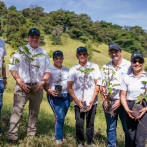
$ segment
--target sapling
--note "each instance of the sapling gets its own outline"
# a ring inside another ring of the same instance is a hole
[[[33,95],[36,88],[35,84],[33,83],[32,82],[31,72],[31,68],[34,67],[39,69],[40,68],[40,64],[38,59],[36,58],[40,56],[41,57],[42,57],[46,56],[42,53],[36,54],[37,55],[32,55],[28,48],[29,47],[22,45],[24,46],[19,47],[15,46],[15,48],[16,52],[15,52],[14,52],[9,56],[12,57],[12,56],[14,57],[11,59],[13,59],[12,63],[10,63],[8,64],[14,65],[16,63],[20,63],[21,65],[21,60],[18,58],[14,56],[13,55],[16,53],[17,51],[17,53],[21,54],[24,58],[24,59],[28,65],[29,66],[29,70],[28,73],[29,71],[30,85],[29,84],[30,88],[31,86],[30,91],[29,93]],[[31,63],[34,61],[37,61],[35,65]]]
[[[56,83],[59,85],[55,85],[55,89],[57,94],[57,97],[61,97],[62,89],[61,83],[63,80],[63,70],[65,69],[61,69],[58,75]]]
[[[143,98],[145,97],[145,101],[147,102],[147,81],[142,81],[142,83],[144,86],[145,90],[144,94],[140,94],[136,100],[132,110],[133,111],[132,116],[134,116],[136,119],[140,114],[140,112],[139,111],[144,108],[143,107],[142,104],[141,106]]]
[[[102,68],[102,69],[104,73],[105,77],[102,81],[102,83],[106,82],[108,88],[107,95],[108,106],[107,107],[105,111],[105,112],[114,116],[115,115],[114,111],[112,107],[113,104],[111,100],[110,101],[110,96],[113,95],[112,91],[113,87],[118,86],[120,86],[120,84],[112,84],[113,79],[114,80],[118,80],[117,79],[115,76],[114,78],[115,72],[111,66],[104,65]],[[104,94],[105,96],[106,94],[107,93]],[[111,74],[111,78],[110,76]]]
[[[94,70],[94,68],[88,69],[90,68],[81,69],[81,67],[77,69],[79,71],[84,73],[84,79],[83,88],[82,97],[82,101],[83,101],[85,102],[82,102],[83,107],[81,108],[80,109],[80,113],[85,112],[87,112],[87,106],[86,101],[84,101],[84,97],[85,83],[86,85],[85,80],[88,74]]]

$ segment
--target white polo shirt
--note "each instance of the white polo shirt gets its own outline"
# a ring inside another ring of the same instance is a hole
[[[59,85],[59,81],[58,83],[60,75],[62,75],[61,81],[62,80],[60,84],[62,87],[62,93],[68,93],[67,86],[67,82],[69,79],[69,70],[66,66],[65,68],[63,65],[61,69],[56,68],[53,64],[51,67],[51,75],[48,81],[49,83],[49,87],[51,90],[55,90],[55,85]]]
[[[100,85],[105,86],[107,91],[107,96],[108,94],[108,89],[107,82],[106,78],[107,80],[108,78],[108,70],[103,71],[105,70],[103,70],[104,67],[108,68],[108,67],[112,69],[115,74],[109,73],[109,78],[110,80],[113,76],[115,79],[113,79],[110,83],[110,88],[112,88],[112,94],[110,94],[110,97],[114,99],[120,99],[120,90],[121,86],[118,86],[112,87],[114,84],[118,84],[122,85],[121,84],[123,80],[124,75],[125,75],[131,72],[132,70],[131,63],[128,61],[122,58],[122,62],[118,69],[117,68],[117,72],[115,69],[113,65],[112,61],[111,61],[104,66],[103,67],[101,70],[101,78],[99,79],[102,79],[98,81],[98,85]],[[105,79],[105,81],[102,84],[103,79]]]
[[[3,40],[1,38],[0,40],[0,74],[2,74],[2,70],[3,60],[2,58],[7,55],[6,52],[5,48],[5,44]],[[0,77],[0,80],[2,80],[2,77]]]
[[[30,52],[31,52],[32,56],[37,54],[42,53],[46,55],[44,57],[38,56],[35,58],[38,60],[32,61],[31,60],[31,67],[30,72],[31,74],[32,83],[39,83],[41,82],[43,78],[45,73],[47,72],[51,72],[51,68],[49,56],[48,56],[47,52],[39,47],[37,49],[33,49],[29,44],[29,42],[26,46],[28,47]],[[9,64],[9,70],[12,71],[10,70],[14,71],[18,71],[20,77],[24,83],[29,83],[31,82],[30,79],[29,68],[29,64],[26,60],[25,62],[25,57],[21,54],[20,54],[17,52],[15,52],[15,53],[11,59],[10,58],[10,63],[14,62],[13,61],[13,57],[15,60],[15,58],[19,59],[20,63],[15,62],[14,66]],[[39,65],[40,67],[41,68],[37,68],[33,66],[32,65]]]
[[[82,100],[82,97],[84,85],[84,74],[85,76],[85,84],[84,97],[84,101],[86,101],[88,107],[89,105],[89,103],[93,97],[94,92],[95,88],[95,83],[94,81],[96,78],[97,80],[100,75],[100,71],[98,65],[95,64],[87,61],[87,65],[86,63],[85,67],[81,66],[79,63],[71,68],[69,72],[69,81],[73,81],[74,82],[73,86],[73,90],[76,96],[79,100]],[[90,68],[88,69],[94,68],[94,70],[88,74],[85,75],[84,73],[79,71],[80,70],[76,70],[79,68],[83,69]],[[95,103],[94,101],[93,105],[98,103],[98,100],[96,96]],[[74,101],[74,105],[78,105],[75,103]]]
[[[134,72],[132,72],[124,77],[124,79],[121,86],[121,90],[123,91],[127,91],[127,94],[126,99],[129,100],[136,100],[140,94],[144,94],[145,90],[147,87],[147,85],[145,86],[146,85],[141,82],[143,81],[147,81],[147,75],[145,71],[143,71],[141,75],[139,75],[141,76],[137,78],[133,73]]]

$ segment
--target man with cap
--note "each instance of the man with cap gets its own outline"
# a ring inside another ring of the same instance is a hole
[[[49,78],[51,74],[50,71],[51,71],[50,66],[50,60],[48,55],[46,51],[39,47],[40,39],[40,32],[37,28],[30,29],[28,35],[27,40],[28,38],[28,43],[26,46],[29,50],[31,54],[30,57],[39,54],[44,54],[44,56],[43,57],[37,56],[35,61],[30,62],[34,65],[38,65],[39,63],[40,68],[35,68],[35,66],[31,66],[31,69],[29,69],[29,65],[27,60],[26,62],[24,55],[17,52],[16,52],[10,60],[11,64],[15,59],[19,59],[20,63],[15,62],[14,65],[9,65],[9,69],[13,77],[16,81],[16,83],[14,95],[14,101],[12,113],[10,119],[10,128],[8,132],[7,131],[8,139],[13,143],[17,142],[18,138],[17,132],[18,130],[19,125],[19,121],[23,111],[23,109],[28,100],[29,100],[29,116],[27,132],[27,136],[34,136],[36,133],[36,124],[38,117],[41,101],[42,103],[43,93],[43,87],[46,82]],[[35,84],[35,90],[33,95],[29,94],[30,90],[31,81],[34,86]],[[30,72],[31,74],[31,80],[30,78]]]
[[[120,102],[120,90],[121,84],[123,80],[123,77],[132,71],[131,64],[130,62],[122,58],[122,51],[119,44],[117,43],[113,43],[109,45],[109,55],[112,60],[113,61],[108,62],[106,66],[105,65],[105,70],[107,67],[109,75],[108,73],[107,75],[102,68],[101,73],[101,81],[99,81],[98,85],[101,85],[100,89],[103,100],[103,104],[105,115],[107,126],[107,131],[108,147],[113,147],[117,146],[116,135],[116,128],[117,126],[118,114],[122,124],[123,130],[125,133],[125,147],[130,147],[130,143],[131,143],[129,135],[126,124],[125,117],[125,111],[123,107]],[[108,79],[113,79],[111,78],[114,77],[113,80],[111,80],[110,85],[113,86],[114,84],[118,84],[118,86],[116,86],[112,87],[112,92],[109,97],[109,100],[113,103],[112,108],[114,111],[114,116],[105,112],[106,109],[108,105],[108,97],[107,97],[109,89],[108,88]],[[112,72],[110,72],[110,68]]]
[[[3,93],[5,88],[6,90],[7,86],[7,80],[6,73],[6,69],[3,63],[5,63],[4,57],[7,55],[6,52],[5,48],[5,44],[3,40],[1,38],[0,41],[0,120],[1,118],[1,111],[3,103]],[[0,126],[0,134],[2,134],[1,129],[1,123]]]
[[[85,139],[84,138],[84,119],[86,114],[86,139],[88,146],[94,146],[93,136],[94,134],[94,122],[96,111],[96,107],[98,102],[97,95],[99,90],[99,86],[97,86],[98,77],[100,76],[100,71],[98,65],[95,64],[87,61],[88,55],[87,49],[84,47],[79,47],[77,50],[76,56],[79,61],[79,63],[71,68],[69,72],[68,90],[70,94],[74,101],[75,109],[76,129],[76,135],[77,139],[78,147],[83,147]],[[87,112],[84,112],[80,113],[80,108],[84,107],[83,106],[81,102],[84,102],[82,101],[86,101],[87,107]],[[89,74],[85,74],[84,72],[80,72],[85,70],[90,70]],[[82,98],[83,96],[83,100]]]

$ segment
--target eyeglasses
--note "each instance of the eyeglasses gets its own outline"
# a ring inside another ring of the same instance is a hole
[[[132,60],[133,65],[134,64],[138,62],[140,64],[144,63],[143,62],[143,60],[139,59],[141,60],[136,61],[138,60]]]
[[[111,55],[113,54],[117,54],[121,51],[109,51],[110,56]]]
[[[81,55],[86,56],[87,54],[86,53],[80,54],[78,52],[78,56],[83,56]]]
[[[30,35],[31,39],[36,39],[37,40],[41,37],[37,37],[31,36]]]

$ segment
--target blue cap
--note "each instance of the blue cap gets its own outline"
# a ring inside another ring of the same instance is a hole
[[[64,58],[63,55],[62,51],[57,50],[57,52],[56,50],[53,54],[53,59],[58,56],[62,56],[60,57]]]
[[[78,53],[78,52],[83,51],[86,53],[88,53],[86,48],[84,47],[81,47],[77,48],[77,55]]]
[[[138,57],[142,59],[144,62],[144,58],[142,54],[138,52],[136,52],[132,54],[131,57],[131,62],[134,58]]]
[[[35,34],[39,36],[40,36],[40,31],[38,29],[34,28],[33,28],[29,30],[28,36],[33,36]]]
[[[120,50],[121,50],[121,48],[119,44],[117,43],[113,43],[109,45],[109,52],[111,49]]]

